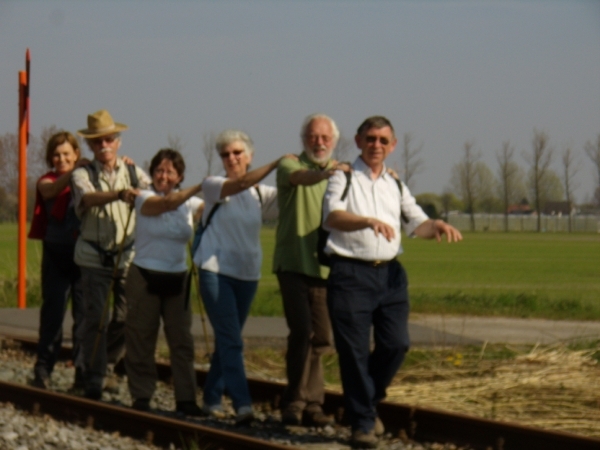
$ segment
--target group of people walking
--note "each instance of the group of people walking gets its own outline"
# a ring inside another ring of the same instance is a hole
[[[161,317],[170,353],[177,411],[187,415],[224,415],[222,396],[230,396],[239,424],[255,419],[243,361],[242,330],[257,288],[262,260],[260,231],[263,221],[278,219],[273,267],[279,283],[289,333],[286,360],[287,387],[283,397],[282,420],[284,424],[322,426],[335,422],[323,409],[324,391],[322,356],[336,343],[348,418],[351,426],[354,446],[372,448],[384,430],[375,410],[409,348],[407,276],[398,260],[401,226],[408,235],[439,239],[445,233],[449,243],[463,239],[458,231],[441,220],[429,220],[403,183],[384,164],[397,142],[390,121],[381,115],[368,118],[358,129],[355,139],[360,155],[352,164],[335,162],[331,157],[340,135],[334,120],[323,114],[307,116],[301,128],[302,152],[299,156],[290,154],[250,171],[254,150],[252,139],[242,131],[226,130],[217,137],[215,149],[223,161],[224,176],[208,176],[202,183],[181,189],[186,163],[177,151],[163,148],[152,158],[148,176],[129,159],[118,156],[126,125],[114,122],[107,110],[88,115],[88,128],[79,131],[95,157],[90,161],[83,159],[75,137],[64,131],[49,139],[46,158],[51,171],[38,180],[36,208],[30,237],[43,239],[42,296],[38,357],[34,369],[34,385],[47,388],[62,338],[62,321],[70,295],[72,300],[75,385],[90,399],[101,399],[103,390],[111,389],[111,372],[118,360],[124,357],[129,389],[136,409],[149,410],[156,383],[154,356]],[[190,272],[186,264],[196,221],[200,220],[201,241],[191,256],[200,273],[200,293],[215,336],[215,347],[203,394],[202,408],[196,402],[191,307],[189,301]],[[277,188],[259,183],[276,169]],[[328,255],[328,267],[318,260],[319,249]],[[371,351],[370,328],[374,328],[375,347]],[[107,315],[111,296],[113,300],[110,321]]]

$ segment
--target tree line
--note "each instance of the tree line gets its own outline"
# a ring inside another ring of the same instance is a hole
[[[501,213],[505,215],[505,229],[508,229],[508,219],[511,205],[528,204],[537,215],[537,229],[541,230],[541,215],[548,202],[565,201],[572,206],[574,190],[578,188],[577,175],[583,164],[574,149],[568,145],[559,153],[552,147],[547,133],[534,129],[530,149],[521,153],[525,166],[520,165],[517,160],[517,149],[506,140],[495,153],[497,165],[494,172],[482,159],[482,152],[476,148],[473,141],[465,141],[460,159],[451,169],[449,184],[441,194],[427,193],[415,196],[430,216],[437,217],[446,215],[451,211],[458,210],[470,215],[471,230],[475,230],[475,213]],[[0,136],[0,221],[15,221],[17,217],[18,189],[18,136],[12,132]],[[412,133],[404,133],[398,140],[396,156],[391,164],[409,188],[413,191],[417,173],[424,171],[425,165],[422,157],[423,143],[416,143]],[[30,136],[28,151],[28,217],[31,217],[35,196],[35,184],[38,178],[48,170],[45,161],[45,150],[48,139],[59,130],[56,126],[44,127],[39,136]],[[592,199],[587,206],[590,211],[600,209],[600,133],[595,141],[587,141],[583,148],[596,170],[596,185]],[[214,148],[216,133],[210,132],[204,134],[202,151],[205,161],[205,175],[212,175],[217,169],[218,164]],[[341,135],[333,156],[337,161],[347,161],[354,146],[353,140]],[[183,145],[180,138],[169,135],[166,141],[169,147],[182,151]],[[551,166],[558,155],[561,169],[557,172]],[[148,163],[143,161],[142,165],[147,169]]]

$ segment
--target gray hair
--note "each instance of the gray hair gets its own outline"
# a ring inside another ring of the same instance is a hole
[[[330,117],[322,113],[316,113],[310,115],[305,118],[301,128],[301,132],[300,135],[302,143],[304,144],[305,139],[308,128],[312,121],[316,119],[324,119],[330,122],[333,132],[333,138],[336,146],[339,139],[339,134],[340,136],[339,130],[334,120]]]
[[[245,148],[246,152],[249,156],[253,155],[254,151],[254,145],[252,139],[245,132],[238,130],[233,129],[229,129],[220,133],[217,137],[215,141],[215,145],[217,152],[221,153],[224,149],[227,146],[234,142],[238,141],[242,142]]]

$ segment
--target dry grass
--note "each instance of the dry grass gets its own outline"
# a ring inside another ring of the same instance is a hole
[[[558,346],[525,348],[491,347],[446,350],[416,350],[419,361],[410,360],[398,374],[388,392],[388,401],[452,411],[480,417],[596,437],[600,437],[600,368],[595,357],[599,351],[596,347],[583,350],[573,350],[563,345]],[[267,349],[255,349],[246,353],[247,370],[254,376],[284,380],[284,361],[282,351]],[[327,388],[334,391],[341,391],[339,382],[328,383]]]

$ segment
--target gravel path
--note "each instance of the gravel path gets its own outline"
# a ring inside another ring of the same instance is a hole
[[[0,404],[0,449],[31,450],[43,449],[104,450],[153,450],[158,448],[117,434],[100,432],[57,421],[45,415],[34,416],[25,412],[15,410],[14,406],[9,404]],[[258,438],[314,450],[337,449],[348,449],[349,429],[341,426],[318,428],[296,427],[282,427],[279,412],[271,410],[270,405],[254,405],[258,420],[242,429],[234,427],[232,406],[225,404],[231,414],[230,418],[218,421],[210,418],[197,418],[194,422],[213,427],[230,430],[238,430]],[[10,382],[25,384],[30,382],[33,376],[34,358],[15,347],[11,348],[11,344],[3,341],[0,353],[0,380]],[[175,405],[171,386],[159,382],[151,405],[155,412],[162,415],[183,418],[173,412]],[[458,448],[450,444],[429,444],[425,445],[403,442],[387,434],[380,444],[379,449],[402,450],[455,450]],[[58,362],[52,375],[51,389],[58,392],[69,393],[73,382],[74,369]],[[125,378],[118,378],[119,382],[118,393],[110,394],[104,391],[102,400],[117,405],[130,406],[131,400]],[[171,444],[171,449],[179,448],[177,444]],[[201,404],[201,394],[199,390],[198,403]]]

